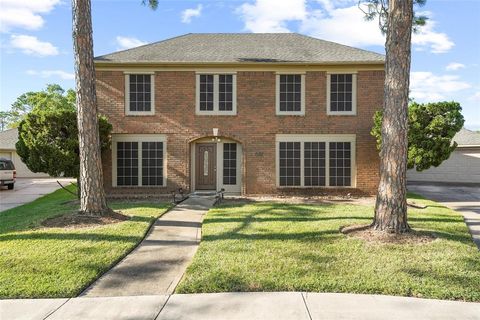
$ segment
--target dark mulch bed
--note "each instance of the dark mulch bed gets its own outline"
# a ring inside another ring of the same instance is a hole
[[[112,211],[102,216],[95,216],[76,213],[72,213],[47,219],[42,222],[42,226],[50,228],[76,228],[93,227],[101,225],[105,225],[125,221],[130,219],[130,217],[114,211]]]
[[[423,244],[431,242],[435,240],[436,236],[431,233],[422,231],[410,230],[409,232],[398,234],[379,231],[374,229],[369,225],[353,225],[351,226],[347,226],[340,228],[340,232],[349,236],[355,237],[369,242],[385,243],[398,244]]]

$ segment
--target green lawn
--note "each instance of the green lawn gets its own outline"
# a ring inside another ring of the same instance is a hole
[[[347,236],[339,232],[339,228],[346,225],[371,223],[373,208],[368,206],[336,204],[328,205],[301,205],[266,202],[240,205],[225,205],[209,210],[203,225],[203,239],[191,265],[177,289],[177,293],[222,292],[233,291],[285,291],[340,292],[381,294],[475,301],[480,301],[480,254],[473,242],[462,217],[457,213],[438,204],[412,195],[417,203],[427,204],[429,208],[409,210],[409,222],[414,229],[432,232],[438,237],[434,241],[423,244],[386,244],[374,243]]]
[[[0,298],[72,297],[77,295],[87,286],[134,248],[141,241],[152,222],[169,208],[170,204],[138,202],[129,203],[121,202],[111,203],[111,207],[132,218],[123,222],[101,226],[82,228],[44,228],[39,224],[47,218],[74,212],[79,208],[71,201],[74,197],[63,190],[58,190],[31,203],[0,213]]]

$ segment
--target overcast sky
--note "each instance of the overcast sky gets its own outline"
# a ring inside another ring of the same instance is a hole
[[[192,32],[297,32],[319,38],[383,53],[384,38],[379,31],[376,22],[365,22],[355,0],[233,0],[229,1],[159,0],[159,9],[153,11],[141,5],[141,0],[93,0],[92,11],[93,16],[95,56]],[[428,0],[426,6],[416,9],[429,17],[428,25],[413,37],[411,84],[411,97],[420,102],[455,100],[462,104],[467,128],[480,130],[480,0]],[[69,0],[0,0],[0,110],[7,110],[16,97],[25,92],[42,89],[49,83],[60,83],[65,89],[74,87],[71,30],[71,6]]]

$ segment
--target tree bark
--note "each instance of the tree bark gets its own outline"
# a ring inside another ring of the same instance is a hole
[[[380,154],[380,179],[376,202],[374,220],[371,226],[377,230],[399,233],[410,231],[407,221],[406,178],[408,139],[407,141],[408,123],[408,99],[411,53],[411,39],[413,15],[413,0],[389,0],[387,24],[386,55],[384,97],[384,106],[382,126],[382,144]]]
[[[105,192],[103,186],[103,179],[97,111],[97,104],[95,82],[95,71],[93,57],[93,46],[91,12],[91,4],[90,0],[72,0],[74,57],[75,62],[76,96],[77,115],[79,138],[80,164],[80,174],[79,178],[81,187],[80,212],[91,215],[100,215],[110,210],[107,206]]]

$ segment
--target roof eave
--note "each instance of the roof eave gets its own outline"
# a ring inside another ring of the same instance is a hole
[[[206,61],[173,62],[143,61],[139,62],[135,61],[124,62],[112,61],[94,60],[95,65],[99,67],[104,66],[136,66],[134,67],[143,66],[183,66],[206,65],[231,65],[248,66],[252,65],[259,66],[257,65],[274,66],[286,66],[290,65],[301,66],[311,66],[334,65],[384,65],[386,61],[338,61],[318,62],[314,61],[310,62],[243,62],[236,61],[230,62]]]
[[[480,144],[459,144],[458,143],[457,148],[476,148],[480,147]]]

